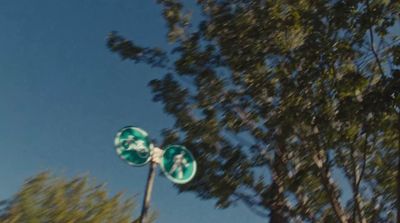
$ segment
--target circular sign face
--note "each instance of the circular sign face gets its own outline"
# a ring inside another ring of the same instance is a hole
[[[141,166],[147,163],[151,158],[151,150],[153,146],[150,142],[147,132],[139,128],[129,126],[122,129],[117,133],[114,144],[116,149],[117,154],[124,160],[128,162],[128,164],[135,166]]]
[[[183,146],[175,145],[169,145],[164,151],[161,162],[161,167],[166,177],[175,183],[180,184],[184,184],[190,181],[194,176],[196,172],[197,166],[196,162],[193,156],[190,151]]]

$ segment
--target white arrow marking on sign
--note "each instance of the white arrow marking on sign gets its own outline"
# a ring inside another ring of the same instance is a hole
[[[175,173],[173,172],[178,171],[178,178],[181,179],[183,178],[183,168],[187,168],[189,165],[187,161],[184,157],[185,153],[183,151],[179,154],[175,155],[173,159],[174,159],[174,163],[169,173],[170,174]]]

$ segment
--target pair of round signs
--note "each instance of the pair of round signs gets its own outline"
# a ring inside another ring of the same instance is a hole
[[[117,133],[114,144],[115,144],[116,151],[120,158],[126,161],[129,165],[136,166],[142,166],[148,163],[152,159],[154,147],[149,138],[147,132],[139,128],[130,126],[122,129]],[[175,183],[182,184],[189,182],[195,175],[197,166],[196,162],[190,151],[183,146],[175,145],[169,145],[163,150],[160,162],[160,166],[166,177]]]

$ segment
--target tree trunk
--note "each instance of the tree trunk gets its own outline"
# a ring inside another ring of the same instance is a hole
[[[397,214],[396,212],[397,218],[396,216],[397,222],[400,222],[400,113],[398,113],[398,126],[397,124],[398,130],[398,143],[397,160],[397,174],[396,178],[397,190],[397,197],[396,204]]]
[[[272,208],[270,215],[270,223],[286,223],[288,222],[286,218],[284,216],[282,212],[283,211],[277,210],[273,210]]]

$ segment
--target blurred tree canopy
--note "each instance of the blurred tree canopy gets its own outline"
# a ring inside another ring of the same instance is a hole
[[[42,173],[26,181],[22,188],[12,199],[2,202],[0,209],[0,222],[5,223],[78,223],[130,223],[134,205],[133,200],[129,199],[123,199],[121,193],[109,198],[105,187],[102,185],[93,186],[87,177],[78,177],[69,181],[63,178],[51,176],[49,173]]]
[[[179,0],[158,0],[169,31],[167,37],[173,47],[169,51],[154,47],[142,47],[114,32],[109,35],[107,44],[110,50],[129,60],[146,63],[158,69],[165,69],[165,77],[150,82],[155,101],[163,103],[165,112],[175,118],[175,124],[164,131],[164,143],[180,143],[191,149],[199,164],[197,176],[191,183],[178,187],[182,191],[196,192],[202,199],[216,199],[218,207],[225,208],[238,202],[245,204],[255,213],[274,223],[295,222],[400,222],[400,18],[400,0],[198,0],[189,7]]]

